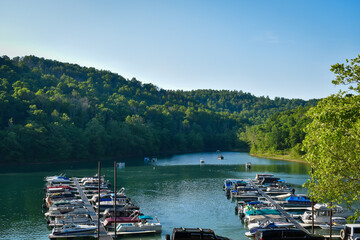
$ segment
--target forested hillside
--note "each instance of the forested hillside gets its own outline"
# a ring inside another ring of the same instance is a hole
[[[279,155],[289,154],[293,157],[297,158],[303,155],[302,148],[302,142],[305,137],[304,127],[311,122],[310,118],[306,116],[309,107],[304,108],[300,106],[296,109],[275,114],[266,120],[265,123],[248,127],[245,132],[240,133],[240,138],[243,140],[248,142],[251,147],[250,152],[254,154]]]
[[[255,124],[261,124],[276,113],[317,104],[315,100],[307,101],[296,99],[277,98],[273,100],[266,97],[257,97],[241,91],[218,91],[214,90],[174,91],[165,90],[151,84],[144,84],[134,78],[129,80],[110,72],[31,56],[11,58],[4,56],[0,59],[0,162],[70,161],[74,159],[94,159],[108,157],[141,156],[201,151],[248,149],[248,143],[238,137],[246,128]]]

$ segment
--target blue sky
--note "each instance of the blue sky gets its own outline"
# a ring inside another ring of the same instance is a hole
[[[154,1],[150,0],[106,1],[77,0],[47,1],[0,0],[0,55],[17,56],[31,55],[103,69],[118,73],[126,78],[134,77],[145,83],[152,83],[164,89],[217,89],[240,90],[259,96],[311,99],[325,97],[340,90],[330,83],[334,76],[329,70],[331,65],[357,56],[360,52],[360,1],[354,0],[335,1],[307,0],[249,0],[245,1],[183,0]]]

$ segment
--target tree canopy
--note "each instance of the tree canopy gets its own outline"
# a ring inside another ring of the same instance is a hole
[[[248,150],[248,144],[237,136],[249,126],[263,123],[276,113],[313,105],[317,100],[306,101],[297,99],[258,97],[239,91],[215,90],[174,91],[161,89],[152,84],[145,84],[134,78],[126,79],[112,72],[30,56],[10,58],[4,55],[0,60],[0,162],[68,161],[78,159],[130,156],[143,156],[201,151],[232,150]]]
[[[360,126],[360,54],[358,57],[350,60],[346,60],[346,64],[334,64],[331,69],[336,75],[336,79],[332,82],[337,85],[344,85],[348,86],[347,91],[341,91],[337,94],[332,95],[320,101],[317,106],[312,108],[308,111],[307,116],[313,120],[306,128],[306,135],[303,144],[306,152],[305,159],[310,163],[313,168],[313,172],[309,181],[306,185],[315,200],[327,203],[335,202],[350,205],[359,200],[360,190]]]

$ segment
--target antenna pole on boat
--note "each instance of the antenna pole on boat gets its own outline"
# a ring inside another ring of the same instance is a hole
[[[101,163],[99,160],[98,165],[98,207],[97,211],[98,215],[98,226],[97,235],[97,239],[100,239],[100,192],[101,176]]]
[[[116,225],[117,221],[116,221],[117,216],[116,212],[117,213],[116,205],[117,195],[117,189],[116,191],[117,185],[117,165],[115,160],[114,162],[114,201],[115,199],[114,204],[114,222],[115,226],[114,231],[114,239],[116,240],[117,236],[116,235]]]

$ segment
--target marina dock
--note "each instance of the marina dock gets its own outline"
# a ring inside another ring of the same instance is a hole
[[[74,177],[69,179],[63,175],[55,176],[49,176],[44,179],[47,183],[44,189],[46,193],[44,200],[43,208],[48,209],[45,215],[48,225],[52,230],[48,238],[53,240],[58,239],[62,240],[67,239],[85,239],[112,240],[122,235],[157,234],[161,233],[163,227],[155,215],[157,222],[153,222],[154,218],[139,212],[140,208],[132,203],[130,198],[124,193],[125,187],[116,192],[116,180],[114,184],[114,190],[109,189],[110,183],[101,176],[99,171],[97,175],[80,178]],[[115,216],[117,220],[114,220]]]
[[[250,179],[249,178],[249,182],[252,187],[263,197],[269,201],[283,216],[284,217],[290,222],[293,223],[296,228],[300,229],[305,232],[309,234],[311,234],[309,231],[302,226],[301,226],[299,222],[298,222],[287,212],[277,203],[263,191]]]
[[[328,221],[330,211],[325,204],[319,204],[313,205],[307,196],[303,194],[295,194],[295,189],[292,189],[285,181],[270,174],[256,174],[255,179],[225,179],[223,187],[227,197],[230,201],[236,200],[236,205],[235,210],[238,215],[247,226],[249,231],[244,234],[248,237],[255,236],[255,233],[261,236],[266,232],[275,229],[279,229],[277,233],[281,233],[284,240],[288,237],[297,235],[301,238],[305,238],[311,236],[312,232],[305,228],[313,227],[322,228],[317,234],[322,236],[326,239],[340,239],[339,231],[339,225],[343,225],[346,220],[343,216],[348,213],[340,207],[337,206],[341,215],[336,218],[337,224],[337,228],[333,230],[331,236],[329,232],[325,233],[328,225],[324,224]],[[314,205],[314,215],[310,215],[312,207]],[[322,213],[315,212],[321,207]],[[272,234],[273,232],[267,233]]]
[[[90,217],[96,225],[98,222],[98,217],[93,207],[90,203],[88,199],[80,185],[76,177],[74,177],[72,178],[77,188],[81,198],[83,201],[86,208],[89,212]],[[111,240],[114,238],[110,236],[101,223],[100,226],[100,240]]]
[[[48,221],[49,227],[54,227],[55,233],[53,230],[48,239],[88,239],[113,240],[113,236],[105,228],[101,220],[99,226],[99,217],[90,202],[87,195],[82,187],[83,183],[80,184],[78,178],[75,177],[71,178],[67,178],[61,175],[48,178],[54,178],[51,180],[45,179],[49,182],[45,189],[47,193],[45,198],[46,202],[43,207],[49,208],[49,212],[44,215],[49,217]],[[95,182],[97,181],[98,177],[90,177]],[[62,210],[57,210],[60,204]],[[78,225],[73,221],[79,221]],[[64,230],[62,226],[67,227]],[[59,216],[61,219],[56,220]]]

